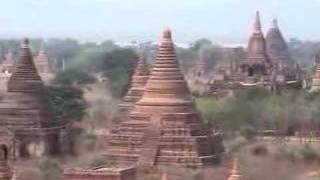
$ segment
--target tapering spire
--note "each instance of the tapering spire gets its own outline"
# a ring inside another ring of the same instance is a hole
[[[125,97],[123,98],[124,102],[120,104],[120,107],[121,111],[125,111],[130,110],[133,106],[141,97],[143,93],[143,90],[148,78],[149,73],[148,66],[146,62],[146,58],[142,55],[137,63],[133,74],[131,80],[129,89]]]
[[[183,76],[181,72],[177,61],[176,56],[174,45],[172,41],[172,35],[170,29],[166,28],[162,33],[160,40],[159,45],[157,56],[154,64],[148,81],[146,85],[144,95],[138,103],[139,104],[149,103],[154,104],[160,102],[154,101],[154,97],[161,97],[161,102],[173,103],[173,101],[179,101],[180,103],[185,100],[190,101],[189,94],[189,90]]]
[[[261,32],[261,26],[260,15],[259,11],[256,11],[256,19],[254,25],[254,31],[257,32]]]
[[[268,31],[266,37],[266,48],[268,56],[272,63],[275,64],[280,63],[288,65],[290,64],[290,60],[288,48],[287,44],[280,30],[277,19],[273,19],[271,28]]]
[[[230,176],[229,176],[228,180],[244,180],[244,179],[241,173],[240,172],[238,165],[238,159],[234,159],[233,164],[233,165]]]
[[[50,73],[51,69],[50,71],[49,58],[46,52],[45,47],[45,43],[43,42],[42,41],[41,46],[39,52],[35,60],[35,64],[37,69],[39,73]]]
[[[248,62],[257,64],[263,64],[268,62],[268,59],[266,55],[266,50],[265,41],[263,33],[261,29],[261,25],[259,11],[256,12],[256,17],[254,25],[254,30],[249,39],[247,51],[247,58]]]
[[[278,22],[278,21],[275,17],[272,22],[272,28],[274,28],[279,29]]]
[[[33,92],[38,90],[43,87],[43,83],[38,73],[34,63],[33,60],[32,55],[29,48],[29,41],[26,37],[22,42],[20,47],[19,56],[14,69],[13,73],[8,82],[8,91],[11,92]]]

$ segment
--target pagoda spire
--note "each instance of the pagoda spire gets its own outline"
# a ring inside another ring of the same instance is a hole
[[[151,71],[149,79],[146,85],[144,94],[140,101],[137,102],[137,104],[142,105],[147,104],[151,104],[155,105],[159,103],[167,103],[172,105],[176,103],[191,103],[191,98],[188,87],[183,75],[180,70],[175,51],[174,44],[172,40],[171,30],[167,27],[162,33],[159,44],[159,48],[155,62]],[[154,100],[155,97],[159,97],[159,101]]]
[[[261,24],[260,15],[259,11],[256,11],[256,17],[254,25],[254,31],[257,32],[261,32]]]
[[[138,100],[140,100],[141,97],[143,93],[143,90],[146,84],[148,77],[149,73],[148,66],[146,62],[146,58],[142,55],[141,56],[137,63],[133,74],[131,80],[129,89],[127,93],[123,99],[123,103],[120,104],[120,110],[124,112],[125,112],[129,111]]]
[[[19,56],[15,65],[15,67],[13,73],[8,82],[8,92],[33,92],[38,90],[43,87],[43,83],[38,73],[35,65],[33,59],[29,46],[29,41],[26,37],[22,42],[20,47]]]
[[[278,22],[278,21],[275,17],[272,22],[272,28],[279,29]]]

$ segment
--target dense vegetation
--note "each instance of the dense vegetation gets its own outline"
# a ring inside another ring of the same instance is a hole
[[[279,94],[274,94],[261,90],[255,89],[241,92],[234,97],[218,100],[214,98],[206,97],[201,97],[196,99],[197,104],[205,120],[212,123],[221,128],[227,130],[239,130],[242,128],[265,129],[276,129],[292,135],[293,131],[298,129],[298,127],[316,131],[320,126],[319,114],[320,112],[320,97],[319,92],[310,93],[303,91],[286,91]]]

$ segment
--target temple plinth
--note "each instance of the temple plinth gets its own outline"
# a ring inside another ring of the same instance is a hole
[[[81,169],[77,168],[69,169],[65,169],[63,175],[63,179],[66,180],[135,180],[136,178],[136,169],[131,167],[127,168],[116,168],[96,167],[98,168],[86,169]]]
[[[105,153],[107,157],[121,163],[134,163],[143,166],[150,166],[162,164],[192,166],[194,167],[212,164],[218,155],[214,150],[213,141],[209,129],[205,127],[198,112],[195,108],[186,82],[180,70],[171,36],[171,31],[167,28],[163,33],[159,44],[156,59],[145,87],[144,92],[141,98],[135,105],[129,116],[129,120],[124,122],[116,129],[112,133],[108,139],[108,147]]]
[[[141,96],[142,96],[144,87],[146,84],[148,77],[149,73],[148,66],[146,62],[146,59],[142,56],[137,63],[133,74],[131,80],[128,92],[127,93],[123,99],[123,102],[119,105],[120,107],[120,113],[127,115],[137,101],[140,100]]]
[[[0,101],[0,126],[8,129],[13,132],[18,143],[16,146],[18,156],[28,157],[33,156],[40,156],[45,153],[55,154],[54,153],[57,148],[57,144],[59,131],[59,124],[53,117],[44,85],[35,67],[29,47],[28,39],[25,39],[21,44],[19,55],[13,73],[9,79],[7,91]]]

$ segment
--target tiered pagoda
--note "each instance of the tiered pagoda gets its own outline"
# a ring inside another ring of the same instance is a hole
[[[35,64],[38,71],[38,73],[51,73],[49,62],[49,59],[44,47],[44,45],[42,45],[40,50],[36,58],[35,59]]]
[[[36,156],[40,156],[45,153],[53,154],[57,152],[57,145],[59,133],[60,132],[59,123],[55,121],[52,115],[46,91],[43,83],[35,67],[29,47],[28,39],[25,39],[21,44],[18,58],[12,74],[8,82],[7,92],[1,97],[0,106],[0,126],[8,129],[14,133],[16,140],[16,144],[15,144],[18,156],[25,157]]]
[[[249,39],[247,50],[247,56],[245,60],[241,63],[242,72],[244,72],[245,73],[247,77],[254,78],[259,78],[264,75],[268,74],[268,69],[270,66],[270,62],[267,55],[266,48],[265,39],[262,31],[259,12],[257,10],[256,14],[256,18],[253,31]]]
[[[113,130],[108,139],[108,146],[105,153],[107,157],[121,163],[137,164],[146,167],[162,164],[191,166],[196,167],[211,164],[218,155],[214,150],[213,141],[210,131],[204,125],[197,110],[195,108],[190,93],[183,75],[180,70],[171,36],[171,31],[168,29],[163,32],[159,45],[157,56],[141,98],[135,105],[129,116],[129,120],[122,123],[117,129]]]
[[[290,60],[288,48],[287,44],[280,30],[278,24],[278,22],[275,18],[272,23],[272,27],[268,30],[266,37],[266,47],[267,53],[269,58],[273,64],[279,64],[279,66],[286,66],[288,65]]]
[[[141,57],[137,63],[136,67],[132,76],[130,85],[129,89],[127,93],[123,99],[123,102],[119,105],[120,107],[120,113],[127,115],[137,101],[140,100],[141,96],[142,96],[144,87],[146,84],[148,78],[149,72],[145,57],[141,56]]]
[[[42,44],[41,48],[38,54],[35,58],[35,65],[38,72],[42,79],[46,84],[50,83],[50,81],[54,78],[54,74],[50,66],[49,62],[49,58],[45,49],[44,44]]]

